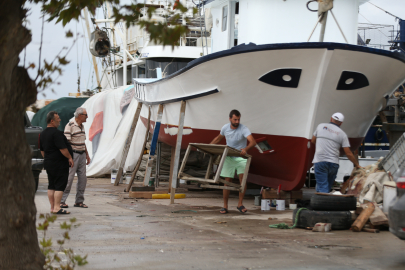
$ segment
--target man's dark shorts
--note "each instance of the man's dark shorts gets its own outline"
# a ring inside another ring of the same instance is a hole
[[[48,175],[48,190],[63,191],[64,191],[67,185],[69,173],[69,168],[65,168],[67,169],[50,170],[46,170],[46,171]]]

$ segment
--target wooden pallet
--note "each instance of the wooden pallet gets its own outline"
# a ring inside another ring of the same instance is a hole
[[[220,174],[222,170],[225,160],[227,156],[241,157],[240,150],[224,145],[206,144],[194,143],[190,143],[186,151],[182,164],[180,168],[178,177],[183,180],[190,181],[196,181],[203,184],[201,187],[219,189],[235,190],[238,191],[243,192],[246,186],[247,177],[251,161],[251,156],[247,154],[243,157],[247,157],[247,162],[243,176],[242,182],[240,185],[226,181],[220,178]],[[191,177],[183,173],[188,157],[192,148],[196,148],[197,150],[205,153],[209,155],[210,157],[208,168],[206,174],[204,178]],[[209,178],[215,155],[222,155],[216,174],[214,175],[213,180]],[[224,186],[220,186],[219,183],[225,184]]]

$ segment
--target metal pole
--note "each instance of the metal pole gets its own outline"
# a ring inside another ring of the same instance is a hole
[[[324,38],[326,27],[328,12],[325,12],[322,16],[322,18],[320,22],[322,26],[321,27],[321,31],[320,35],[319,42],[324,42]]]
[[[98,87],[100,87],[100,81],[99,77],[97,64],[95,56],[93,55],[92,57],[94,69],[96,74],[97,84]],[[89,25],[88,12],[87,8],[84,9],[84,14],[86,25],[87,30],[89,39],[91,38],[90,27]]]
[[[123,22],[123,52],[122,50],[123,58],[123,86],[126,86],[127,84],[127,57],[126,53],[127,47],[127,39],[126,41],[127,35],[127,31],[125,22]]]

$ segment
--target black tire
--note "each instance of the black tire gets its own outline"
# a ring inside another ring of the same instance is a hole
[[[323,211],[305,210],[301,210],[299,214],[298,220],[297,227],[301,228],[312,227],[317,223],[332,223],[332,230],[346,230],[351,228],[352,222],[352,217],[350,211]],[[295,209],[293,212],[293,222],[295,225],[295,218],[297,213],[299,209]]]
[[[347,211],[356,210],[356,205],[357,201],[356,197],[343,197],[337,196],[317,195],[313,195],[311,199],[310,207],[314,210],[335,211]]]

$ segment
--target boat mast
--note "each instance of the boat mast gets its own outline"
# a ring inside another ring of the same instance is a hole
[[[100,80],[98,72],[98,69],[96,59],[94,55],[92,56],[93,62],[93,64],[96,75],[97,83],[97,87],[99,92],[101,91]],[[87,30],[88,34],[89,40],[91,39],[91,34],[90,29],[88,15],[88,13],[87,6],[84,10],[84,15],[86,23]]]

